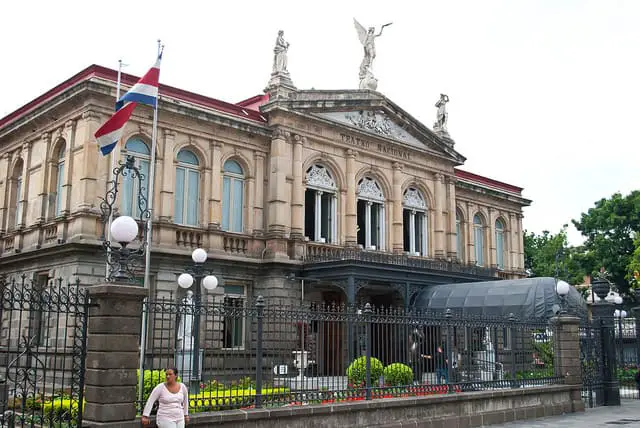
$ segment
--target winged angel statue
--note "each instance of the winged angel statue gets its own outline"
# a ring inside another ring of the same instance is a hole
[[[354,17],[354,24],[358,34],[359,39],[364,48],[364,57],[361,63],[359,75],[361,89],[370,89],[375,90],[377,86],[377,81],[372,73],[372,63],[376,56],[375,43],[375,39],[381,35],[385,27],[390,25],[393,23],[389,23],[382,26],[379,33],[375,35],[375,27],[370,27],[367,31]]]

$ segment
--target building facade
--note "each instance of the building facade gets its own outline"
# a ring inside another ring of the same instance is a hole
[[[274,72],[265,93],[234,105],[168,86],[160,86],[157,152],[151,156],[152,110],[140,105],[134,112],[121,143],[108,157],[101,156],[93,134],[112,113],[116,89],[116,71],[93,65],[0,120],[0,274],[25,275],[44,287],[50,278],[80,279],[84,285],[103,281],[105,273],[100,202],[110,184],[111,156],[119,163],[129,154],[145,175],[141,192],[148,192],[150,162],[155,161],[153,205],[151,291],[178,297],[176,279],[194,248],[202,247],[209,252],[208,266],[216,273],[222,286],[209,298],[242,300],[261,295],[293,304],[303,300],[409,305],[413,295],[428,284],[522,277],[524,273],[522,208],[528,205],[521,188],[458,169],[465,161],[446,132],[434,132],[384,96],[372,90],[297,90],[287,75]],[[138,215],[136,199],[139,184],[125,178],[120,184],[117,206],[119,214]],[[124,74],[122,81],[125,88],[136,82],[136,77]]]

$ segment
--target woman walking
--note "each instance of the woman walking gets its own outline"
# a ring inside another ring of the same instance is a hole
[[[143,412],[142,421],[143,425],[148,425],[150,413],[155,402],[159,402],[156,421],[158,428],[184,428],[185,424],[189,422],[188,410],[189,404],[189,400],[187,387],[176,380],[178,373],[176,368],[169,368],[165,370],[166,382],[157,385],[151,393],[147,401]]]

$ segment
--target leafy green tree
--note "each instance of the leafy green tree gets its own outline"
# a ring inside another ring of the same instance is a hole
[[[584,246],[591,258],[590,273],[594,274],[600,267],[604,267],[611,275],[611,281],[624,293],[628,291],[630,278],[629,273],[630,266],[636,246],[634,240],[640,230],[640,191],[634,191],[624,197],[619,193],[615,193],[609,199],[604,198],[596,202],[594,207],[581,214],[580,220],[573,220],[573,223],[586,239]]]
[[[569,247],[567,237],[567,224],[555,235],[545,230],[539,235],[532,232],[526,232],[524,236],[525,262],[525,268],[532,277],[557,277],[575,285],[581,284],[588,271],[585,267],[590,265],[590,257],[583,247]]]

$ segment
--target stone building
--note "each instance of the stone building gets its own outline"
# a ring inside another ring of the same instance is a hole
[[[209,251],[209,266],[220,279],[219,298],[236,301],[261,295],[293,304],[304,300],[406,305],[424,285],[524,276],[522,208],[530,204],[521,188],[459,169],[465,160],[445,130],[428,128],[382,94],[371,90],[297,90],[287,74],[275,71],[264,94],[233,104],[161,84],[153,207],[153,239],[150,289],[166,294],[177,291],[176,278],[198,246]],[[51,277],[77,278],[89,285],[104,280],[106,259],[101,248],[100,198],[109,186],[111,155],[119,161],[132,154],[143,172],[149,171],[153,112],[149,107],[138,106],[126,128],[124,138],[110,156],[102,157],[92,134],[113,112],[117,72],[94,64],[0,120],[0,273],[10,275],[25,274],[43,287]],[[136,184],[125,179],[119,191],[118,213],[136,215]],[[122,80],[125,89],[136,82],[137,78],[124,73]],[[228,336],[239,347],[244,340],[240,331]],[[300,278],[306,278],[304,290],[300,286]]]

